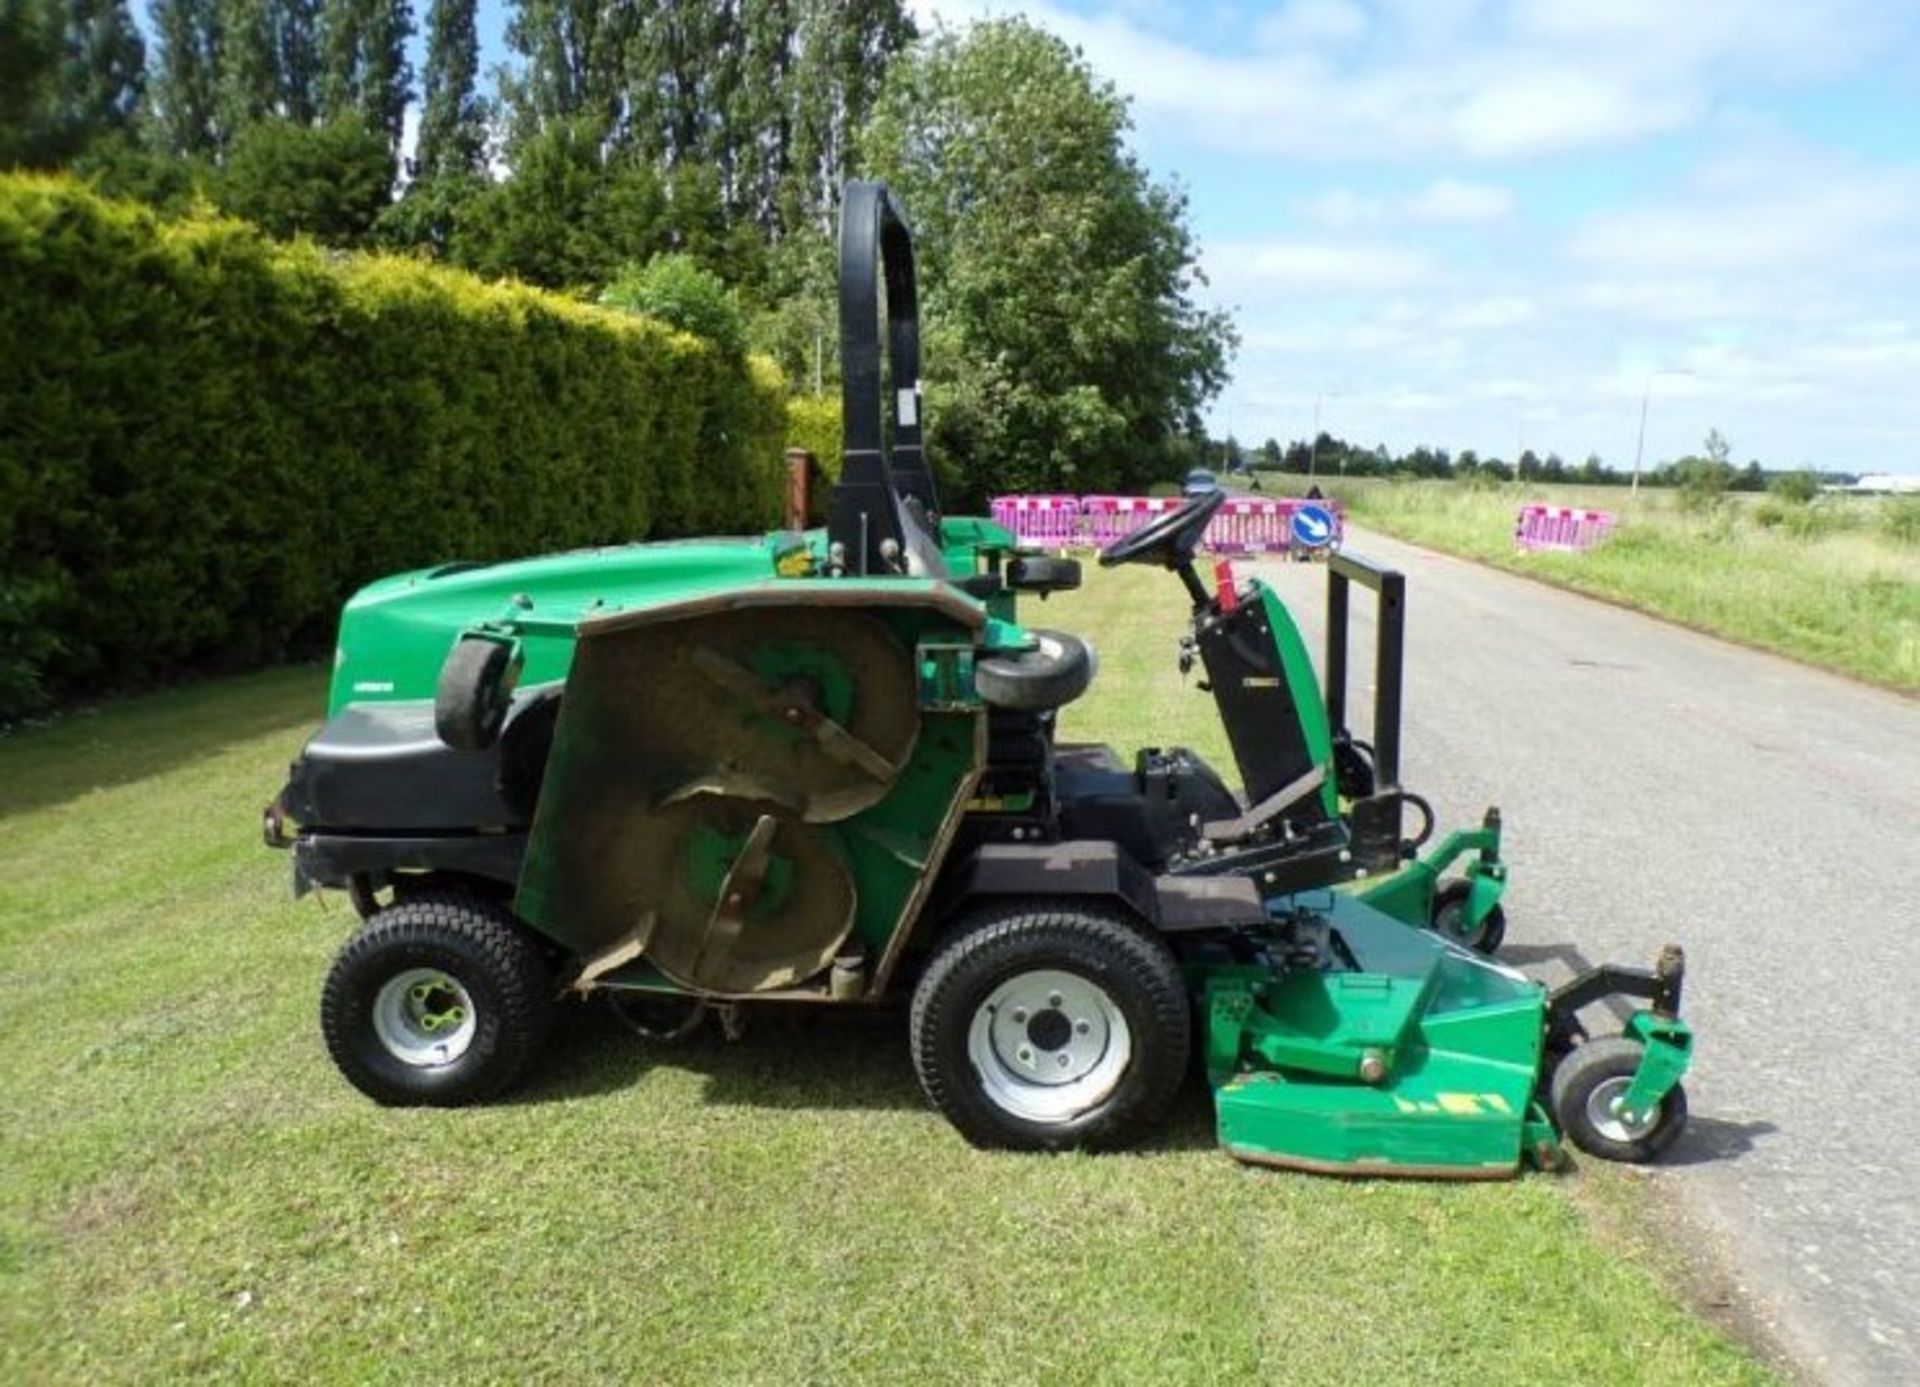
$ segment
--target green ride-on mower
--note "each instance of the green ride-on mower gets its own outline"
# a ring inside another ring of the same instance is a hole
[[[346,891],[365,922],[340,951],[322,990],[322,1033],[343,1075],[380,1103],[453,1105],[488,1099],[523,1077],[564,1000],[598,994],[646,1035],[672,1039],[717,1014],[731,1032],[760,1005],[906,1006],[912,1059],[929,1099],[974,1143],[1019,1149],[1110,1148],[1143,1136],[1160,1120],[1200,1055],[1227,1150],[1247,1160],[1335,1173],[1495,1178],[1557,1160],[1563,1135],[1596,1156],[1645,1161],[1667,1148],[1683,1126],[1691,1034],[1679,1015],[1683,960],[1671,947],[1653,969],[1600,967],[1553,991],[1463,945],[1488,945],[1501,882],[1497,818],[1418,857],[1433,815],[1397,785],[1402,579],[1345,554],[1332,561],[1326,693],[1321,692],[1293,617],[1262,581],[1203,586],[1193,556],[1222,493],[1205,493],[1107,548],[1100,563],[1165,566],[1192,599],[1181,659],[1203,663],[1244,791],[1179,747],[1117,752],[1058,740],[1054,713],[1089,687],[1095,660],[1078,637],[1019,624],[1017,600],[1079,585],[1075,561],[1023,551],[1004,527],[945,514],[923,449],[914,263],[907,224],[881,184],[846,187],[839,244],[845,454],[823,529],[606,548],[498,564],[449,564],[374,582],[345,607],[327,716],[266,813],[267,841],[292,852],[295,888]],[[1380,649],[1372,753],[1345,732],[1346,602],[1355,581],[1380,594]],[[1589,1039],[1576,1013],[1617,993],[1642,999],[1619,1037]],[[1400,828],[1409,801],[1424,820],[1411,842]]]

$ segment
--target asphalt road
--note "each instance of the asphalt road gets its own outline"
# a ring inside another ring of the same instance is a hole
[[[1913,1047],[1920,1006],[1920,704],[1581,597],[1368,534],[1352,535],[1347,548],[1407,574],[1408,651],[1402,782],[1433,799],[1444,825],[1471,822],[1489,802],[1502,806],[1511,871],[1507,957],[1547,977],[1581,961],[1649,962],[1665,940],[1683,942],[1690,962],[1684,1009],[1700,1039],[1689,1087],[1694,1123],[1653,1179],[1736,1273],[1753,1313],[1814,1380],[1839,1384],[1920,1382],[1920,1073]],[[1325,577],[1319,566],[1264,566],[1320,647]],[[1371,719],[1371,659],[1356,659],[1355,734]],[[1371,602],[1355,592],[1354,653],[1372,650]]]

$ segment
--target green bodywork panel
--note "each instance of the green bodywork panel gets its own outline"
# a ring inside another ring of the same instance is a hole
[[[1312,762],[1325,770],[1326,778],[1319,791],[1325,812],[1330,816],[1339,813],[1333,762],[1333,740],[1324,699],[1305,644],[1298,627],[1282,599],[1266,584],[1255,578],[1249,585],[1254,599],[1262,602],[1279,654],[1282,674],[1299,721],[1304,745]]]
[[[355,593],[343,610],[329,699],[329,716],[351,703],[431,699],[447,653],[464,629],[513,617],[532,618],[520,632],[524,661],[523,686],[564,680],[573,654],[572,626],[588,616],[675,602],[775,577],[777,556],[795,537],[771,535],[614,546],[491,564],[447,564],[381,579]]]
[[[610,546],[490,564],[449,563],[383,578],[356,592],[343,609],[328,703],[329,717],[350,703],[432,699],[442,663],[459,634],[473,626],[516,618],[524,660],[522,686],[563,681],[571,663],[576,622],[642,606],[667,605],[779,576],[783,558],[807,553],[817,565],[826,548],[824,529],[801,534],[787,533]],[[987,553],[1012,551],[1018,544],[1010,531],[986,519],[954,517],[942,521],[941,549],[956,578],[975,573]],[[1010,625],[1015,621],[1012,593],[1001,593],[986,604],[990,616]],[[1025,644],[1025,636],[999,631],[994,637],[1007,644]]]
[[[1451,831],[1430,852],[1409,860],[1396,871],[1344,883],[1338,888],[1405,924],[1421,928],[1430,927],[1443,878],[1459,859],[1475,853],[1464,865],[1463,878],[1470,883],[1465,924],[1469,930],[1477,929],[1504,894],[1507,872],[1499,857],[1501,830],[1496,826]]]
[[[1358,1174],[1488,1177],[1513,1174],[1530,1142],[1528,1123],[1542,1053],[1545,991],[1541,984],[1422,933],[1344,893],[1328,893],[1317,901],[1359,968],[1355,971],[1294,970],[1277,976],[1263,968],[1232,965],[1203,971],[1208,1061],[1221,1143],[1241,1159]],[[1362,1077],[1366,1064],[1377,1066],[1377,1079]]]
[[[1643,1044],[1643,1058],[1632,1083],[1620,1102],[1620,1114],[1625,1120],[1636,1123],[1655,1110],[1668,1093],[1677,1086],[1690,1066],[1693,1050],[1691,1028],[1678,1017],[1664,1017],[1642,1009],[1631,1016],[1624,1030],[1625,1035]]]

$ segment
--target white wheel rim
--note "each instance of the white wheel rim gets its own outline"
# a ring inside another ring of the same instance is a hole
[[[1001,983],[976,1009],[969,1027],[968,1054],[988,1100],[1005,1112],[1032,1122],[1064,1124],[1105,1102],[1117,1088],[1131,1061],[1131,1031],[1120,1008],[1103,988],[1081,976],[1060,970],[1038,969],[1018,974]]]
[[[469,993],[458,980],[437,969],[411,968],[393,976],[381,987],[372,1008],[372,1022],[377,1038],[390,1055],[411,1067],[441,1068],[458,1060],[469,1048],[477,1028],[477,1013]]]
[[[1629,1123],[1621,1117],[1619,1109],[1631,1085],[1631,1077],[1617,1076],[1602,1081],[1590,1092],[1586,1107],[1587,1120],[1596,1131],[1608,1140],[1618,1143],[1629,1143],[1645,1137],[1654,1127],[1658,1119],[1658,1106],[1637,1123]]]

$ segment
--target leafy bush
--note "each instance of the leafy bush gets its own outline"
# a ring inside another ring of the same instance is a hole
[[[734,357],[744,352],[745,332],[738,301],[720,278],[681,252],[653,256],[644,266],[626,265],[601,294],[599,301],[603,306],[649,316],[711,341]]]
[[[1883,533],[1897,543],[1920,547],[1920,495],[1905,495],[1889,498],[1881,510],[1880,523]]]
[[[841,410],[838,396],[790,396],[787,405],[787,446],[805,448],[813,453],[826,476],[838,478],[843,445]]]
[[[1768,489],[1771,495],[1791,504],[1805,504],[1810,502],[1819,494],[1820,484],[1818,476],[1810,470],[1802,469],[1775,477]]]
[[[353,119],[317,126],[270,118],[249,126],[236,140],[213,186],[221,209],[252,222],[273,236],[309,235],[331,246],[362,244],[390,202],[395,162],[386,137]]]
[[[0,183],[0,529],[0,695],[0,720],[47,702],[191,669],[234,668],[326,646],[342,599],[372,576],[455,557],[483,560],[584,544],[765,526],[778,515],[784,396],[770,363],[741,360],[659,323],[394,257],[330,257],[306,245],[279,245],[245,224],[205,215],[169,222],[65,180],[15,175]]]
[[[1673,471],[1679,490],[1679,499],[1683,509],[1694,512],[1710,512],[1721,504],[1736,475],[1734,469],[1726,463],[1716,459],[1688,457],[1675,464]]]

